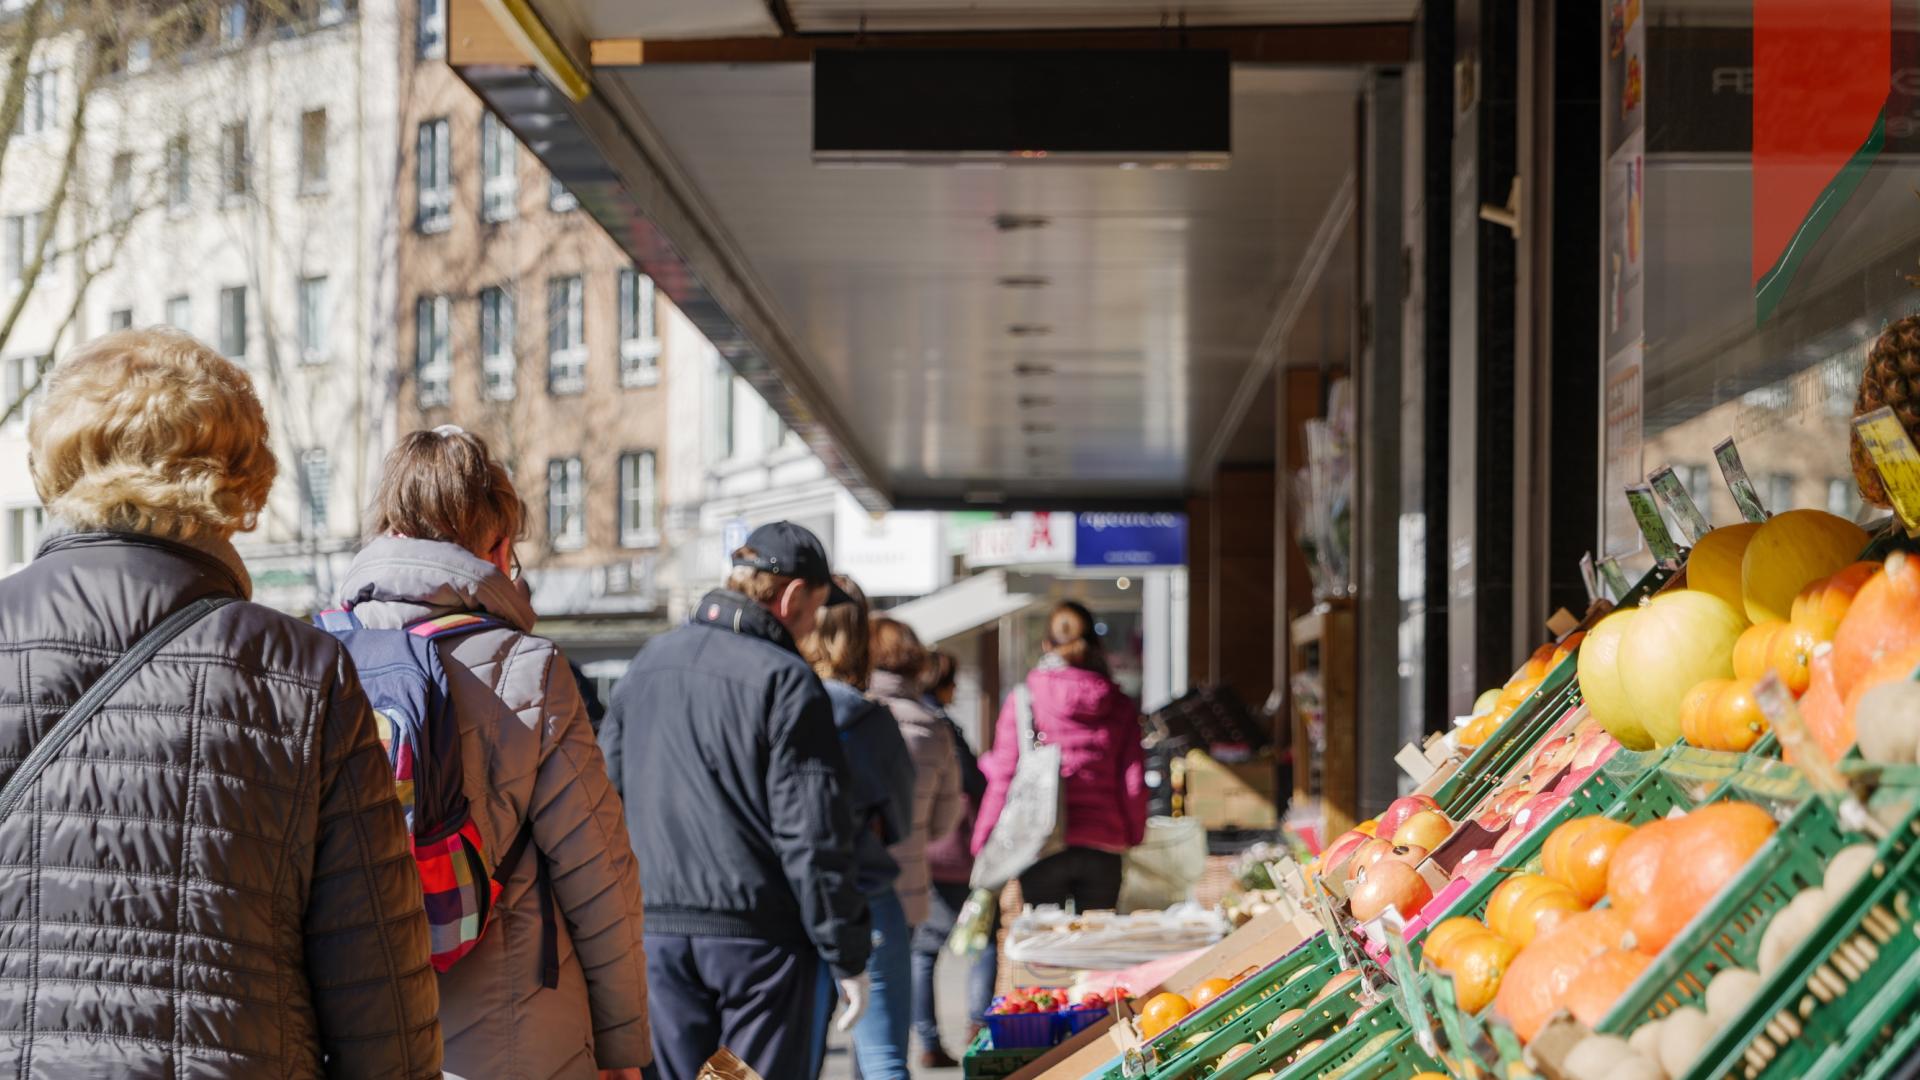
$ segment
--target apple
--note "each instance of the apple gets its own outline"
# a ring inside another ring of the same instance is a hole
[[[1597,766],[1570,768],[1552,790],[1556,795],[1569,796],[1590,776],[1597,770]]]
[[[1406,820],[1393,835],[1395,845],[1422,847],[1430,851],[1440,846],[1453,831],[1453,824],[1440,811],[1430,809],[1417,812]]]
[[[1476,849],[1462,857],[1450,876],[1452,880],[1464,879],[1476,882],[1497,864],[1497,858],[1490,849]]]
[[[1371,837],[1359,846],[1348,861],[1346,875],[1350,882],[1382,859],[1390,855],[1395,850],[1395,846],[1391,841]]]
[[[1411,845],[1400,845],[1395,847],[1383,858],[1405,863],[1411,866],[1417,866],[1427,858],[1430,853],[1427,848]]]
[[[1330,869],[1337,869],[1342,861],[1361,845],[1373,838],[1356,830],[1341,834],[1321,857],[1321,866]]]
[[[1362,876],[1350,895],[1350,905],[1354,918],[1363,922],[1375,919],[1391,906],[1410,918],[1433,897],[1431,889],[1423,877],[1410,865],[1388,860],[1376,864]]]
[[[1515,815],[1510,829],[1522,834],[1529,832],[1543,822],[1566,800],[1566,796],[1549,791],[1534,795]]]
[[[1395,799],[1379,817],[1378,834],[1391,837],[1396,832],[1401,824],[1409,817],[1423,809],[1438,809],[1438,804],[1426,795],[1411,795]]]
[[[1253,1043],[1242,1042],[1234,1045],[1227,1050],[1217,1062],[1217,1066],[1224,1065],[1252,1052],[1255,1048]]]
[[[1516,822],[1505,831],[1498,839],[1489,853],[1489,865],[1498,864],[1515,847],[1525,838],[1527,831]]]
[[[1603,728],[1595,728],[1581,733],[1577,740],[1571,764],[1577,769],[1589,768],[1597,766],[1609,758],[1620,746],[1617,740]]]
[[[1566,734],[1550,738],[1537,746],[1530,756],[1530,761],[1536,766],[1544,763],[1553,762],[1564,765],[1565,760],[1571,756],[1576,741]]]

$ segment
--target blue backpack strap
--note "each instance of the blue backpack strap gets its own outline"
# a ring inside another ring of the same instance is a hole
[[[319,612],[313,617],[314,624],[320,628],[334,634],[338,634],[353,630],[363,629],[362,625],[348,608],[335,608]]]

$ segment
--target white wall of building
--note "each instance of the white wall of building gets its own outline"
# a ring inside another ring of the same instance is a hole
[[[135,326],[170,323],[222,349],[223,289],[245,289],[246,324],[243,357],[268,414],[280,471],[259,530],[236,539],[254,572],[258,599],[298,610],[331,587],[357,536],[381,455],[393,436],[395,254],[404,214],[397,191],[399,47],[398,0],[366,0],[337,24],[293,33],[257,32],[245,46],[115,77],[92,97],[84,147],[85,193],[99,203],[111,198],[116,157],[130,154],[134,216],[110,263],[88,286],[77,319],[54,353],[106,331],[123,311]],[[74,288],[71,262],[53,289],[43,280],[8,353],[46,351]],[[11,154],[0,182],[0,212],[12,213],[44,202]],[[0,509],[18,499],[22,445],[0,432]],[[223,143],[234,124],[245,130],[247,192],[230,193]],[[324,180],[303,169],[303,136],[310,113],[325,115]],[[169,143],[183,135],[189,148],[185,202],[169,198]],[[300,342],[302,293],[325,297],[316,308],[324,348],[309,355]],[[309,504],[302,474],[318,482]]]

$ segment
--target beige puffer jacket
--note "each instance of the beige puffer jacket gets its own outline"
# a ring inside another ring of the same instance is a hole
[[[894,886],[910,926],[924,922],[930,914],[930,874],[927,857],[928,844],[949,834],[963,819],[966,805],[960,782],[959,764],[948,723],[928,709],[917,697],[917,689],[892,672],[875,671],[869,682],[869,695],[892,712],[915,765],[914,798],[911,833],[888,849],[901,870]]]
[[[612,786],[569,665],[551,641],[529,634],[535,617],[525,592],[491,564],[452,544],[390,537],[373,541],[360,553],[339,593],[367,627],[396,627],[454,612],[480,612],[509,625],[450,638],[440,650],[462,732],[466,786],[490,858],[499,859],[530,815],[553,882],[560,965],[558,989],[541,986],[541,921],[535,858],[524,858],[505,885],[494,920],[476,948],[439,977],[447,1075],[479,1080],[591,1079],[598,1069],[650,1064],[640,883],[620,798]]]

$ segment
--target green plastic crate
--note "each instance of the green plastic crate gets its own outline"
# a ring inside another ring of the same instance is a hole
[[[1437,1069],[1435,1062],[1418,1047],[1414,1034],[1391,998],[1372,1005],[1338,1033],[1278,1073],[1276,1080],[1305,1080],[1310,1077],[1331,1080],[1381,1080],[1388,1077],[1405,1077],[1420,1071]],[[1216,1074],[1217,1080],[1245,1080],[1260,1067],[1238,1062]]]
[[[1920,908],[1920,792],[1913,782],[1920,772],[1908,767],[1873,796],[1873,807],[1899,821],[1877,846],[1875,867],[1847,896],[1840,899],[1815,931],[1767,981],[1743,1015],[1723,1029],[1705,1049],[1689,1077],[1878,1076],[1913,1052],[1920,1038],[1920,938],[1915,931],[1916,908]],[[1833,817],[1823,801],[1811,800],[1804,813]],[[1752,967],[1758,936],[1738,958],[1740,965]],[[1844,843],[1861,842],[1860,836],[1844,836]]]
[[[1551,725],[1563,715],[1568,693],[1577,695],[1576,662],[1570,657],[1550,671],[1541,684],[1485,741],[1470,754],[1453,776],[1436,791],[1434,800],[1450,818],[1457,818],[1473,805],[1462,797],[1470,790],[1474,781],[1504,775],[1495,765],[1502,762],[1508,764],[1533,746]]]
[[[1161,1069],[1185,1055],[1177,1051],[1179,1045],[1200,1031],[1217,1033],[1224,1028],[1245,1026],[1232,1023],[1254,1015],[1257,1005],[1266,1004],[1270,998],[1286,998],[1287,1002],[1261,1011],[1269,1023],[1273,1016],[1310,998],[1339,965],[1335,944],[1322,933],[1304,942],[1263,969],[1244,978],[1230,990],[1147,1043],[1148,1051],[1162,1060]],[[1102,1080],[1122,1080],[1121,1063],[1117,1060],[1099,1074]],[[1224,1042],[1222,1050],[1239,1040]],[[1303,992],[1296,988],[1304,985],[1312,988]],[[1236,1016],[1244,1006],[1248,1011]]]
[[[1184,1080],[1201,1077],[1214,1080],[1248,1076],[1265,1068],[1273,1068],[1308,1041],[1316,1039],[1331,1041],[1363,1011],[1357,993],[1339,993],[1305,1008],[1302,1015],[1271,1034],[1262,1034],[1289,1005],[1260,1010],[1248,1016],[1260,1016],[1248,1032],[1231,1032],[1242,1037],[1233,1039],[1217,1036],[1163,1069],[1150,1074],[1156,1080]],[[1255,1049],[1222,1068],[1214,1069],[1215,1063],[1237,1044],[1250,1043]]]
[[[1010,1076],[1047,1053],[1048,1048],[1009,1049],[1001,1050],[993,1048],[988,1031],[983,1027],[964,1053],[961,1061],[962,1075],[965,1080],[990,1080]]]
[[[1267,1040],[1264,1033],[1282,1013],[1297,1007],[1305,1010],[1303,1016],[1275,1035],[1275,1041],[1295,1044],[1315,1036],[1306,1032],[1330,1030],[1354,1010],[1349,995],[1338,994],[1314,1008],[1308,1005],[1342,969],[1339,957],[1330,955],[1300,977],[1292,979],[1255,1000],[1244,1010],[1211,1029],[1204,1040],[1183,1050],[1161,1051],[1162,1061],[1145,1075],[1155,1080],[1182,1080],[1207,1074],[1207,1068],[1240,1042],[1258,1045]],[[1196,1029],[1184,1028],[1174,1047],[1195,1035]]]

